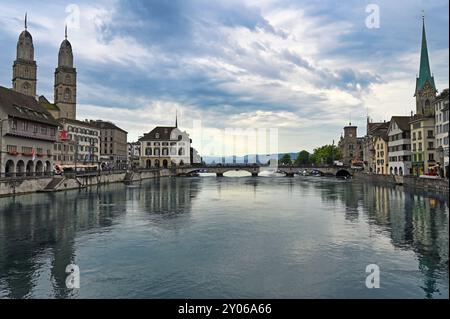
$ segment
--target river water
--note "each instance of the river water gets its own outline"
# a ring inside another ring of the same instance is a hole
[[[36,194],[0,199],[0,298],[448,298],[449,212],[448,197],[409,191],[403,188],[317,177],[204,177],[166,178],[145,181],[136,185],[114,184],[86,190],[52,194]],[[66,289],[66,267],[75,263],[80,269],[80,289]],[[366,288],[366,267],[372,263],[379,268],[380,288]]]

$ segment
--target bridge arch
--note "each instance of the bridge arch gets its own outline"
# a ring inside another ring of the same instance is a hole
[[[353,175],[346,169],[341,169],[336,172],[336,177],[340,177],[347,178]]]

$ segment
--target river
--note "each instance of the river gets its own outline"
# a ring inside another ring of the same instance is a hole
[[[448,263],[449,216],[448,195],[442,196],[410,191],[396,187],[318,177],[228,177],[203,176],[187,178],[162,178],[158,180],[148,180],[136,185],[113,184],[85,190],[50,194],[35,194],[0,199],[0,298],[449,298]],[[80,269],[80,289],[66,289],[66,267],[75,263]],[[380,288],[366,288],[366,267],[372,263],[379,268]]]

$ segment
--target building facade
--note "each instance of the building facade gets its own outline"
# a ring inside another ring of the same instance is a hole
[[[377,155],[375,145],[375,139],[380,136],[387,135],[387,130],[389,126],[389,122],[371,122],[368,116],[367,123],[366,134],[363,139],[363,151],[364,171],[367,173],[377,173],[376,163],[376,159]]]
[[[341,150],[342,154],[342,160],[345,165],[351,166],[358,162],[363,162],[364,154],[363,148],[364,146],[364,138],[357,138],[357,126],[353,126],[350,122],[349,125],[344,127],[344,135],[340,139],[338,146]]]
[[[435,150],[435,136],[434,132],[435,124],[435,120],[434,116],[428,116],[417,114],[412,118],[410,123],[411,135],[412,159],[412,174],[416,176],[424,175],[436,175],[438,172],[436,167]]]
[[[443,177],[449,178],[449,88],[443,90],[439,96],[435,100],[433,104],[435,112],[435,131],[436,139],[435,143],[436,149],[436,157],[437,163],[439,167],[439,174]]]
[[[139,142],[134,142],[130,143],[127,143],[128,147],[128,167],[132,169],[137,168],[140,166],[140,147],[141,147]]]
[[[410,125],[409,123],[411,118],[406,116],[392,116],[387,133],[388,137],[388,148],[389,174],[394,175],[412,175],[411,158],[411,138]]]
[[[388,146],[388,140],[387,131],[385,134],[379,135],[375,137],[374,138],[375,160],[375,170],[376,174],[379,174],[384,175],[389,174],[389,169]]]
[[[0,86],[0,164],[2,176],[28,176],[50,174],[53,169],[53,157],[52,150],[56,139],[58,124],[47,110],[42,107],[35,98]]]
[[[139,139],[141,145],[140,164],[142,168],[161,167],[165,168],[178,166],[191,165],[191,140],[189,136],[186,132],[182,132],[177,126],[173,127],[157,127],[150,132]]]
[[[128,169],[128,148],[127,139],[128,133],[111,122],[98,120],[89,122],[100,130],[100,159],[102,163],[102,168],[117,169]]]
[[[86,121],[80,121],[72,119],[62,118],[58,120],[59,124],[59,133],[54,148],[54,164],[62,168],[65,166],[76,167],[76,166],[80,167],[84,165],[95,166],[99,167],[100,161],[100,131],[92,124]]]

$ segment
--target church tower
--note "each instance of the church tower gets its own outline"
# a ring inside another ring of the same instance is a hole
[[[430,68],[427,46],[424,17],[423,18],[422,38],[420,64],[419,76],[416,80],[415,99],[416,97],[416,114],[428,115],[432,115],[433,113],[432,103],[436,97],[437,90],[435,85],[434,78],[431,73]]]
[[[55,71],[54,98],[54,102],[60,110],[60,118],[76,119],[76,75],[77,77],[76,69],[74,68],[72,47],[70,43],[67,39],[67,27],[66,25],[65,34],[65,39],[61,44],[58,59],[58,66]]]
[[[20,35],[17,44],[17,50],[16,59],[13,65],[13,77],[12,82],[14,91],[34,97],[36,96],[37,76],[37,65],[34,59],[34,49],[32,36],[27,29],[27,15],[25,15],[25,30]]]

